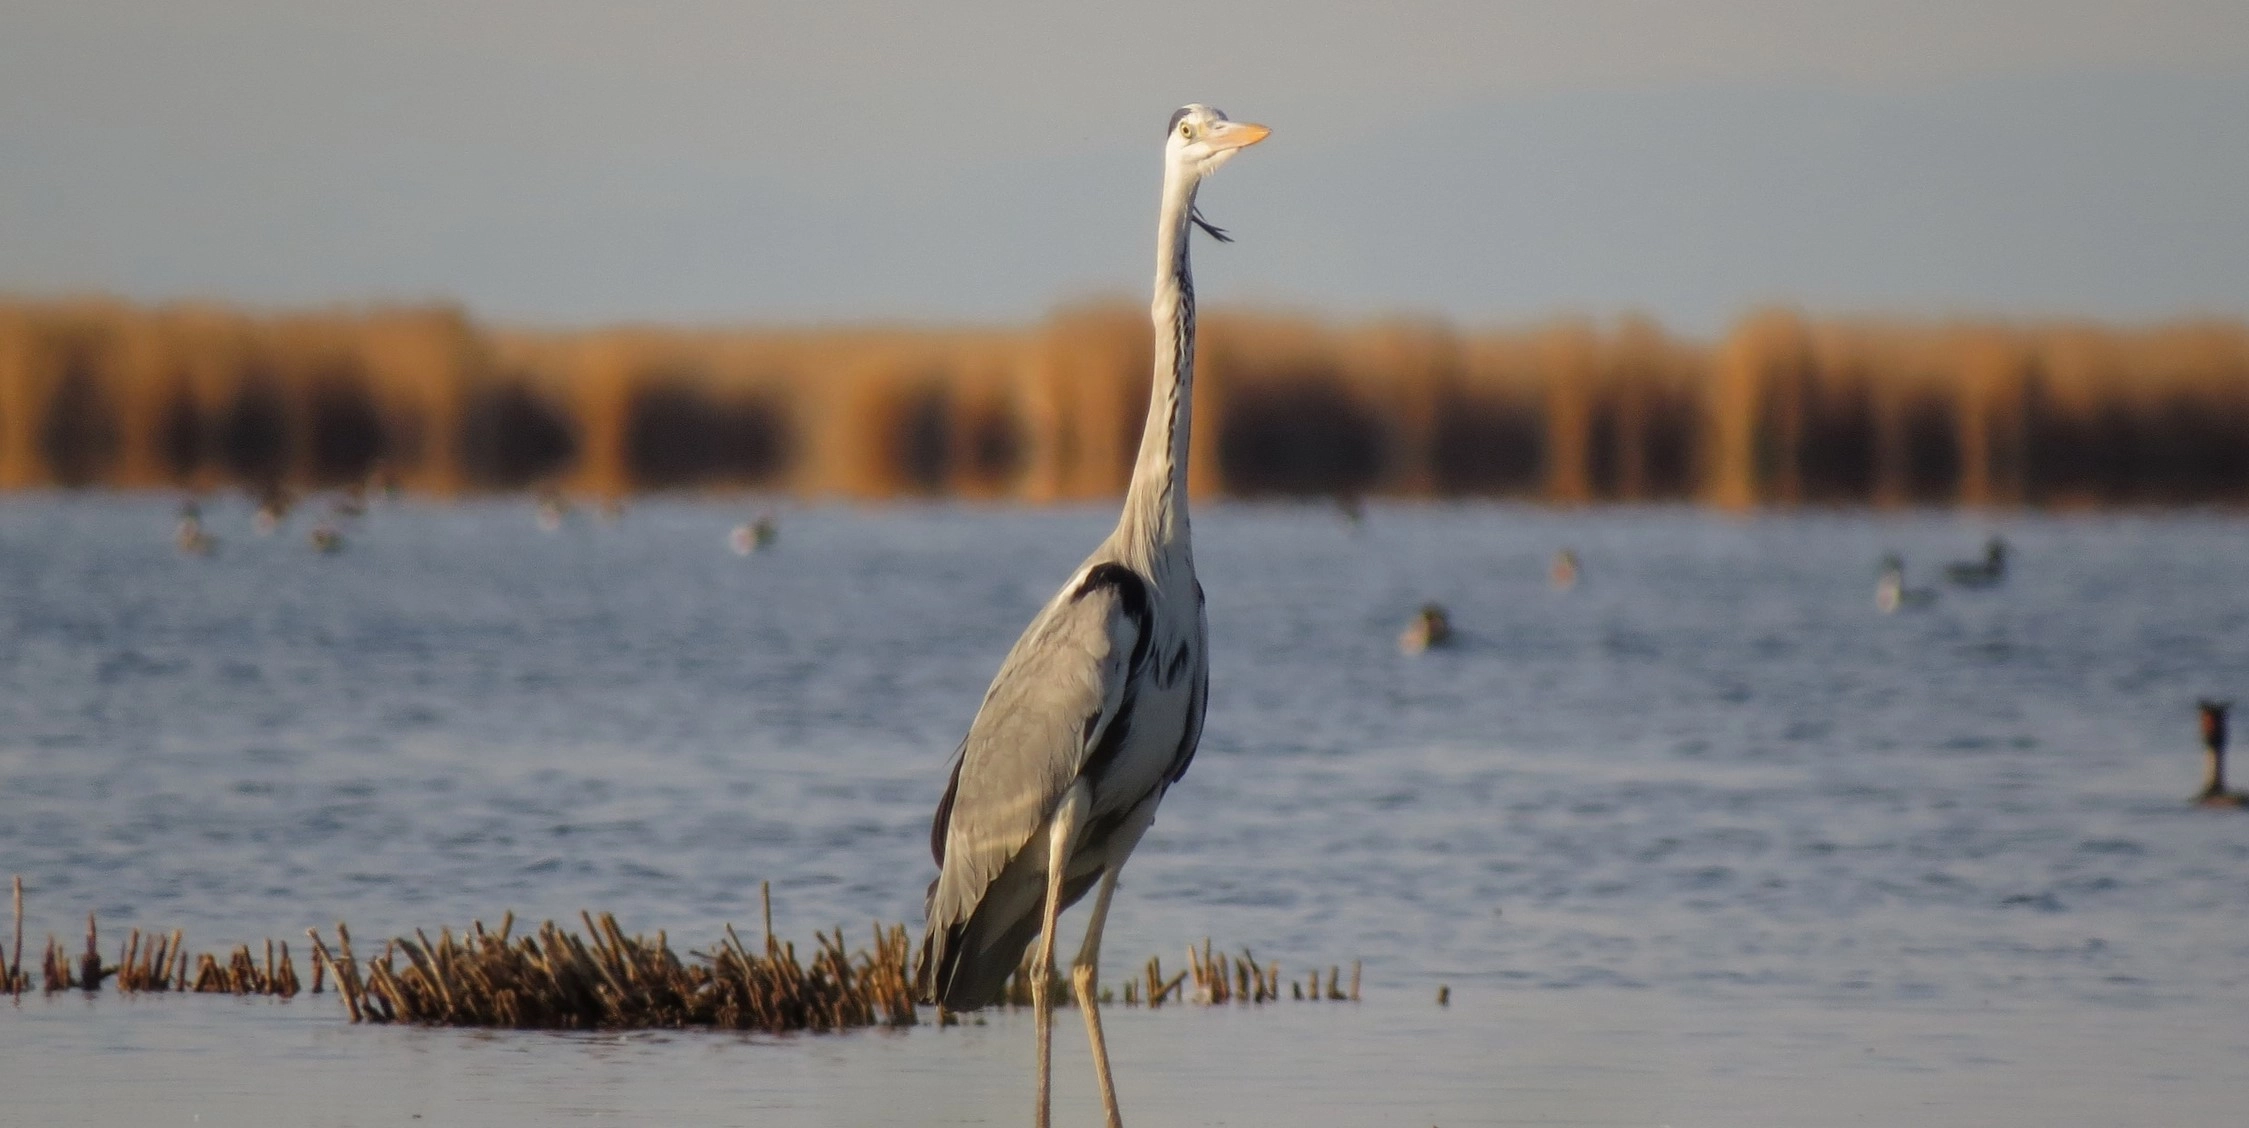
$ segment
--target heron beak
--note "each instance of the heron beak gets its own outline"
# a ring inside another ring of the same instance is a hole
[[[1270,135],[1271,129],[1260,124],[1244,122],[1222,122],[1214,126],[1206,142],[1214,151],[1227,152],[1248,147],[1261,141]]]

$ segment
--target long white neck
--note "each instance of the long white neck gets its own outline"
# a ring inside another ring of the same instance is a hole
[[[1189,227],[1197,184],[1192,176],[1175,168],[1167,169],[1159,218],[1155,282],[1151,313],[1154,330],[1154,364],[1148,411],[1118,533],[1153,557],[1186,544],[1189,536],[1187,499],[1195,330],[1195,304],[1189,260]]]

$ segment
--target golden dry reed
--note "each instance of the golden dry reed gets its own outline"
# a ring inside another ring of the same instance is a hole
[[[640,328],[540,333],[484,329],[449,307],[257,315],[207,306],[143,307],[86,300],[0,303],[0,488],[96,486],[266,492],[357,486],[374,478],[429,493],[528,488],[605,497],[646,489],[760,489],[812,497],[959,496],[1044,502],[1120,494],[1145,412],[1150,347],[1144,314],[1128,305],[1070,309],[1026,330],[699,330]],[[2062,321],[2018,324],[1824,320],[1771,310],[1749,317],[1714,345],[1674,337],[1646,319],[1558,322],[1505,332],[1465,332],[1427,321],[1346,325],[1218,312],[1204,317],[1192,485],[1203,496],[1514,496],[1557,504],[1695,500],[1725,506],[2238,504],[2249,500],[2249,329],[2232,320],[2121,327]]]
[[[708,1028],[778,1032],[914,1026],[919,1021],[911,983],[911,938],[904,925],[874,926],[867,946],[852,950],[842,930],[819,934],[806,956],[772,932],[770,887],[762,888],[765,936],[753,949],[730,926],[712,950],[675,954],[665,935],[629,936],[610,914],[581,913],[582,935],[550,922],[518,937],[512,912],[492,931],[477,921],[461,936],[448,929],[387,940],[371,955],[356,953],[348,925],[336,924],[333,948],[318,930],[309,930],[312,995],[333,984],[351,1022],[538,1029]],[[238,945],[224,961],[209,953],[191,957],[179,932],[130,932],[114,962],[104,963],[96,921],[89,914],[84,950],[75,956],[50,936],[39,970],[44,992],[98,992],[105,981],[122,993],[175,991],[292,997],[306,990],[286,944]],[[1204,941],[1202,949],[1188,948],[1189,968],[1167,978],[1156,958],[1121,988],[1124,1005],[1263,1003],[1280,999],[1280,966],[1258,963],[1246,949],[1234,960]],[[0,954],[0,993],[20,996],[32,986],[22,967],[21,879],[15,882],[15,944]],[[1310,998],[1358,1000],[1359,965],[1353,963],[1348,994],[1331,967],[1323,997],[1317,970],[1309,975]],[[1029,982],[1020,972],[1008,989],[1007,1005],[1030,1006]],[[1305,984],[1290,982],[1295,998],[1306,999]],[[1117,1002],[1120,991],[1105,987],[1102,1001]],[[940,1026],[958,1021],[940,1010]]]
[[[59,939],[49,936],[40,965],[41,987],[48,993],[75,989],[94,994],[108,981],[121,993],[189,992],[292,997],[304,989],[285,943],[264,942],[262,958],[248,945],[237,945],[224,962],[207,952],[191,959],[178,929],[165,933],[130,931],[113,963],[103,963],[96,919],[89,913],[84,949],[74,957]],[[17,940],[0,967],[0,993],[19,996],[31,988],[31,978],[21,970],[20,911]]]

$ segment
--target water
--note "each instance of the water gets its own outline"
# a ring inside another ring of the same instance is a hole
[[[1677,509],[1564,514],[1491,505],[1376,507],[1356,533],[1323,507],[1224,505],[1198,510],[1198,553],[1213,631],[1213,701],[1203,750],[1129,868],[1107,936],[1112,975],[1208,935],[1294,970],[1364,959],[1364,1004],[1111,1013],[1125,1109],[1141,1124],[2233,1123],[2249,1050],[2249,818],[2187,808],[2200,771],[2191,706],[2196,695],[2249,695],[2249,521],[2229,516],[1784,516],[1739,523]],[[929,812],[983,687],[1015,632],[1106,529],[1111,513],[928,507],[784,512],[778,549],[743,560],[724,548],[739,506],[671,501],[542,534],[520,502],[378,508],[332,558],[304,545],[305,521],[260,539],[241,504],[209,507],[216,557],[175,554],[165,501],[32,497],[0,501],[0,865],[27,880],[34,940],[96,910],[107,927],[182,926],[197,951],[349,920],[359,935],[599,909],[688,946],[755,919],[757,883],[771,880],[782,933],[919,918]],[[972,1028],[778,1039],[709,1034],[565,1035],[349,1027],[332,995],[285,1002],[103,996],[26,999],[0,1016],[0,1109],[25,1123],[733,1123],[1020,1122],[1029,1102],[1029,1021],[1004,1013]],[[1928,611],[1883,617],[1871,603],[1875,561],[1896,549],[1922,577],[2004,532],[2018,569],[1996,592],[1948,592]],[[1400,656],[1394,634],[1427,599],[1445,603],[1463,637],[1452,651]],[[1062,1123],[1097,1115],[1074,1018],[1057,1039]],[[1575,592],[1549,591],[1544,562],[1562,544],[1586,562]]]

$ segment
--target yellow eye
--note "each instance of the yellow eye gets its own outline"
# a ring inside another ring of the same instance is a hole
[[[1192,123],[1182,122],[1179,128],[1179,133],[1182,139],[1192,139],[1193,133]]]

